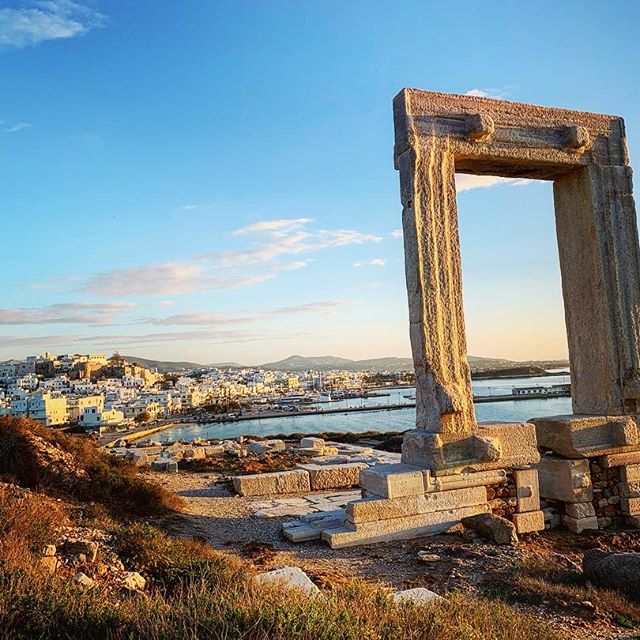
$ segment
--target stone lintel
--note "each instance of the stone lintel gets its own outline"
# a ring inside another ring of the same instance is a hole
[[[620,117],[561,109],[474,96],[454,95],[406,88],[394,98],[395,158],[424,139],[434,137],[449,141],[453,151],[460,159],[456,163],[458,170],[464,172],[541,179],[555,179],[587,164],[628,164],[628,153],[624,143],[624,126]]]
[[[640,434],[635,420],[630,416],[621,415],[616,416],[580,415],[572,414],[538,418],[534,418],[530,420],[536,427],[538,446],[542,448],[549,449],[560,455],[570,458],[587,458],[596,457],[612,453],[623,453],[636,450],[640,451]]]

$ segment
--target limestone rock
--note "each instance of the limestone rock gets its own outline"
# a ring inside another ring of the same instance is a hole
[[[512,517],[515,528],[518,535],[540,531],[544,530],[545,526],[545,514],[540,510],[521,513],[514,513]]]
[[[499,545],[510,545],[514,546],[518,544],[518,539],[516,529],[513,523],[506,519],[490,513],[483,513],[472,516],[463,518],[461,521],[464,526],[477,532],[483,537],[489,541]]]
[[[325,446],[325,440],[321,438],[309,437],[305,437],[300,440],[300,448],[316,448],[323,449]]]
[[[379,465],[363,470],[360,475],[360,486],[368,492],[388,499],[421,495],[426,492],[425,476],[429,472],[418,467],[405,464],[391,464],[387,465]]]
[[[570,516],[577,519],[582,519],[596,516],[595,508],[591,502],[586,503],[565,503],[565,511],[566,515]]]
[[[141,591],[145,588],[146,582],[145,578],[137,572],[130,571],[125,573],[122,577],[122,585],[126,590],[133,591]]]
[[[315,585],[304,571],[298,567],[287,566],[265,573],[257,575],[255,579],[257,583],[265,585],[277,585],[301,590],[309,595],[315,595],[319,593],[319,588]]]
[[[89,588],[93,587],[95,585],[95,581],[82,572],[78,572],[73,576],[73,580],[78,584],[84,587]]]
[[[409,602],[418,605],[422,605],[440,601],[445,601],[443,597],[425,588],[419,587],[417,588],[394,592],[393,596],[393,600],[396,604],[400,604]]]
[[[585,577],[596,585],[601,587],[615,589],[636,596],[640,591],[640,553],[608,553],[597,549],[593,549],[586,552],[583,558],[583,570]]]
[[[564,514],[562,521],[568,529],[577,534],[582,533],[587,530],[598,530],[599,526],[597,517],[593,516],[578,519]]]

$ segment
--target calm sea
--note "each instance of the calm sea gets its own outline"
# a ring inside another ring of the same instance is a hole
[[[373,398],[360,398],[316,405],[322,408],[340,409],[358,406],[380,406],[380,411],[341,413],[322,415],[295,415],[276,418],[247,420],[236,422],[194,425],[186,425],[169,429],[158,434],[162,441],[189,440],[197,438],[232,438],[242,435],[265,436],[275,434],[332,432],[401,431],[415,427],[415,408],[389,410],[384,407],[390,404],[410,403],[414,401],[415,388],[380,390],[387,395]],[[478,421],[496,421],[521,422],[536,417],[571,413],[571,398],[552,398],[475,404]],[[510,394],[513,386],[543,386],[570,382],[569,376],[547,376],[535,378],[492,379],[473,381],[474,395],[485,396]]]

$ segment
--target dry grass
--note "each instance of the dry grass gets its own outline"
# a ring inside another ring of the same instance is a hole
[[[64,507],[59,503],[44,496],[23,491],[12,485],[0,485],[0,571],[19,568],[27,569],[34,565],[34,555],[43,544],[52,542],[55,538],[55,527],[67,524],[68,520]]]
[[[557,558],[549,555],[540,555],[516,565],[508,574],[494,577],[492,581],[494,594],[507,602],[535,605],[543,605],[568,614],[592,620],[596,619],[634,629],[640,630],[640,604],[615,591],[598,588],[588,582],[584,576],[575,569],[561,566]]]
[[[141,638],[157,640],[168,638],[186,639],[319,640],[559,640],[565,636],[534,617],[518,613],[503,603],[452,596],[445,603],[428,606],[394,605],[386,594],[368,585],[352,581],[320,597],[310,598],[295,591],[255,586],[252,568],[237,559],[209,550],[203,553],[176,540],[177,549],[166,555],[164,546],[154,539],[142,553],[152,585],[147,596],[127,596],[110,594],[100,589],[85,591],[55,577],[37,583],[23,572],[9,572],[0,577],[0,626],[6,638]],[[143,536],[136,544],[146,547],[150,538]]]
[[[160,515],[181,508],[182,502],[180,498],[145,479],[138,468],[97,448],[94,443],[83,437],[71,435],[45,428],[35,421],[15,418],[0,418],[0,475],[24,487],[46,490],[50,494],[76,501],[98,503],[111,515],[118,518]],[[70,480],[71,474],[61,473],[39,455],[33,444],[34,437],[73,461],[74,466],[84,472],[83,476]]]

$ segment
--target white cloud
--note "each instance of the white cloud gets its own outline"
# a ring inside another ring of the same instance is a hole
[[[390,232],[390,236],[393,238],[402,238],[403,236],[403,230],[401,229],[397,229]]]
[[[50,40],[73,38],[87,33],[93,29],[104,26],[106,19],[104,15],[93,9],[77,2],[70,0],[35,0],[22,7],[7,7],[0,9],[0,49],[15,48],[20,48]]]
[[[233,231],[231,235],[238,236],[266,232],[276,233],[292,231],[312,222],[312,218],[299,218],[295,219],[279,219],[259,222],[250,224]]]
[[[375,266],[384,266],[386,263],[386,259],[380,258],[376,258],[366,261],[360,261],[353,264],[354,267]]]
[[[170,262],[118,269],[89,276],[78,290],[87,293],[110,296],[140,296],[180,294],[208,290],[224,290],[248,287],[275,278],[279,272],[305,268],[313,260],[312,256],[290,260],[285,259],[337,247],[380,242],[382,238],[374,235],[346,229],[330,230],[304,228],[312,222],[308,217],[289,220],[273,220],[254,223],[237,230],[232,235],[246,238],[249,244],[245,248],[207,253],[191,257],[179,262]]]
[[[505,185],[516,186],[523,186],[529,184],[531,180],[520,178],[507,178],[495,176],[463,174],[456,174],[455,179],[457,192],[462,192],[474,189]]]
[[[498,89],[482,89],[474,88],[464,93],[464,95],[479,97],[482,97],[498,99],[503,99],[507,95],[505,91]]]
[[[62,324],[104,325],[112,323],[119,314],[138,306],[133,303],[122,302],[102,303],[77,302],[73,303],[60,303],[41,307],[12,309],[0,308],[0,325]]]
[[[15,133],[27,128],[31,128],[31,124],[26,122],[19,122],[9,127],[2,129],[6,133]]]

